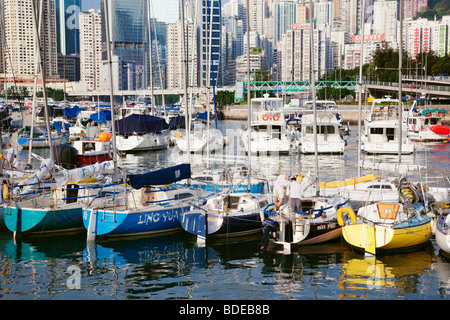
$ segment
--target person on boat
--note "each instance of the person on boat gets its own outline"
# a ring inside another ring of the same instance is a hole
[[[11,169],[19,170],[20,164],[19,166],[19,162],[17,156],[18,155],[13,154],[12,159]]]
[[[289,182],[289,175],[287,173],[279,175],[275,181],[273,191],[274,195],[275,211],[279,211],[278,210],[281,206],[285,197],[285,191],[287,186]]]
[[[12,165],[13,159],[14,161],[13,156],[15,155],[14,150],[12,147],[11,143],[7,143],[7,149],[5,150],[6,154],[5,153],[6,164],[7,168],[10,168]]]
[[[290,183],[286,191],[286,195],[289,196],[289,204],[291,211],[291,213],[296,212],[302,212],[302,205],[301,200],[303,197],[303,189],[299,182],[297,180],[295,176],[294,175],[291,179]]]

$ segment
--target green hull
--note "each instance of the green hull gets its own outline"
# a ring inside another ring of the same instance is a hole
[[[62,232],[80,228],[84,228],[82,217],[82,208],[80,207],[73,206],[66,208],[58,208],[54,209],[48,208],[21,208],[17,206],[9,206],[3,208],[4,219],[6,227],[11,231],[20,233],[51,232]]]

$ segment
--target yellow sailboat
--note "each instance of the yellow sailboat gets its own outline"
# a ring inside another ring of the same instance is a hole
[[[414,248],[423,244],[428,241],[432,233],[431,228],[431,220],[426,214],[424,206],[421,203],[413,187],[403,181],[402,180],[400,188],[400,198],[403,200],[399,203],[393,202],[378,202],[359,208],[357,217],[350,208],[341,208],[338,214],[338,221],[343,226],[342,233],[345,240],[352,246],[358,249],[363,249],[365,253],[374,255],[377,253],[399,250],[403,251]],[[350,216],[351,220],[345,220],[346,215]]]

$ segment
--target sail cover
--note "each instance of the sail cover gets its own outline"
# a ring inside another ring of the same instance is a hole
[[[120,134],[135,133],[143,133],[156,132],[164,130],[169,128],[168,124],[166,123],[165,119],[149,115],[131,114],[131,115],[122,119],[116,121],[116,133]]]
[[[76,105],[75,106],[71,108],[67,107],[61,110],[66,117],[70,118],[74,118],[78,116],[80,112],[80,108]]]
[[[139,189],[145,186],[156,185],[160,185],[169,184],[180,180],[187,179],[191,177],[191,171],[190,164],[182,164],[163,169],[142,174],[129,175],[130,185],[135,189]]]

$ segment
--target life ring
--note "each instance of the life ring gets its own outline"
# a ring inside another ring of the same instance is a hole
[[[9,190],[8,185],[4,184],[3,187],[3,198],[5,199],[9,199]]]
[[[343,214],[345,213],[349,214],[350,218],[353,223],[356,223],[357,220],[356,215],[352,209],[348,207],[341,207],[337,212],[337,220],[339,225],[341,226],[345,225],[344,224]]]
[[[262,117],[263,122],[264,121],[267,121],[268,119],[269,118],[267,114],[264,114]]]
[[[181,138],[182,136],[181,132],[177,132],[176,134],[176,138]]]
[[[273,120],[276,121],[280,120],[279,119],[279,115],[277,114],[276,114],[273,116]]]

